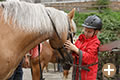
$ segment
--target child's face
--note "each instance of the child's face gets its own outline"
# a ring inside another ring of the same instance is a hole
[[[84,27],[84,35],[85,35],[87,39],[92,37],[98,33],[98,31],[93,29]]]

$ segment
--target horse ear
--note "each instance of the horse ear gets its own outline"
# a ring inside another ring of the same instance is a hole
[[[68,17],[71,19],[73,19],[75,12],[75,8],[74,8],[68,13]]]

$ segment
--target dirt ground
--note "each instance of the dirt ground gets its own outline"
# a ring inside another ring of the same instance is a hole
[[[44,80],[63,80],[63,72],[60,72],[54,71],[54,65],[50,63],[48,66],[49,71],[47,73],[44,69],[43,77],[46,79]],[[31,71],[30,69],[25,69],[23,68],[24,73],[23,78],[23,80],[32,80]],[[67,80],[71,80],[72,72],[71,74],[72,70],[70,70],[70,73]]]

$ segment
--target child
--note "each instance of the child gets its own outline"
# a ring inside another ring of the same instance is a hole
[[[86,19],[82,25],[84,28],[84,34],[82,34],[80,35],[75,43],[75,45],[70,42],[71,41],[66,41],[64,45],[65,45],[65,48],[73,51],[75,53],[71,53],[73,54],[73,57],[76,57],[76,60],[74,59],[74,63],[75,65],[75,60],[77,65],[78,64],[83,66],[93,64],[98,62],[98,50],[100,43],[99,39],[97,37],[98,32],[102,29],[102,23],[101,19],[97,16],[95,15],[91,15],[93,16],[90,16],[87,18]],[[75,78],[72,80],[96,80],[97,74],[98,64],[94,64],[96,65],[89,66],[88,69],[91,71],[87,71],[83,69],[80,70],[77,66],[76,70],[76,72],[74,68],[73,68],[73,72],[75,72],[75,75],[73,77]],[[74,67],[76,66],[72,66]]]

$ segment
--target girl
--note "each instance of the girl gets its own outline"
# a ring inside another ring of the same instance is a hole
[[[95,15],[91,15],[93,16],[88,16],[82,25],[84,28],[84,33],[80,35],[75,43],[75,45],[70,42],[71,41],[66,41],[64,45],[65,45],[65,49],[66,48],[73,51],[72,56],[73,54],[73,57],[77,58],[75,59],[74,60],[74,64],[78,64],[83,66],[93,64],[98,62],[98,50],[100,43],[99,39],[97,37],[98,32],[102,29],[102,23],[101,19],[97,16]],[[73,68],[73,72],[75,72],[73,76],[73,80],[96,80],[97,74],[98,64],[94,64],[96,65],[89,66],[88,69],[91,71],[87,71],[83,69],[80,70],[77,66],[76,70],[75,68]]]

